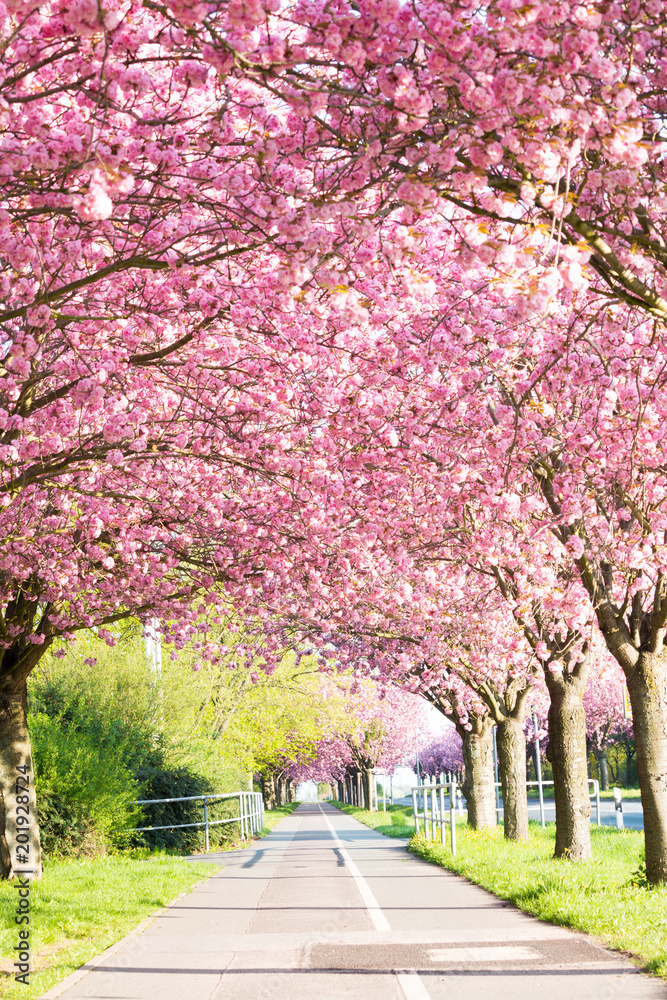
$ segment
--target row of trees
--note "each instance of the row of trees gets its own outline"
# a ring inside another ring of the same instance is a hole
[[[665,319],[665,41],[659,5],[647,0],[515,4],[498,0],[474,9],[464,0],[422,0],[405,9],[388,0],[288,3],[275,12],[259,3],[62,5],[12,1],[2,5],[2,260],[1,466],[0,772],[9,854],[15,845],[14,773],[31,756],[25,714],[27,676],[53,642],[94,625],[104,630],[123,618],[158,616],[174,646],[201,640],[204,660],[218,658],[224,624],[241,613],[255,629],[269,676],[286,644],[317,649],[323,670],[349,666],[418,691],[455,722],[462,737],[473,823],[489,820],[490,728],[497,724],[508,836],[525,837],[523,724],[540,679],[548,695],[549,752],[556,782],[557,854],[576,859],[590,854],[583,692],[594,663],[612,658],[624,672],[632,703],[650,882],[667,879],[667,601],[664,323]],[[239,655],[239,667],[257,668],[251,642]]]

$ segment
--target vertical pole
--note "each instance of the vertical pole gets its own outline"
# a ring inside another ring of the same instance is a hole
[[[429,812],[428,791],[426,785],[427,775],[422,778],[424,783],[422,787],[423,811],[424,815],[424,835],[428,840],[429,834]]]
[[[596,818],[597,826],[601,825],[600,798],[600,789],[599,782],[596,778],[594,785],[595,794],[596,798]]]
[[[434,783],[431,790],[431,840],[436,840],[437,810],[437,795],[435,785]]]
[[[245,810],[244,793],[240,791],[239,796],[239,808],[241,823],[241,839],[244,840],[246,839],[245,823]]]
[[[419,835],[420,831],[417,803],[417,791],[414,787],[412,790],[413,809],[413,813],[415,829],[415,835]]]
[[[540,748],[536,715],[533,710],[532,717],[535,740],[535,758],[539,796],[540,810],[540,818],[542,829],[545,825],[544,801],[541,762]]]
[[[386,786],[386,782],[387,774],[386,776],[386,769],[383,773],[383,812],[386,812],[387,801]]]
[[[500,822],[500,803],[499,780],[499,770],[497,744],[497,726],[493,725],[493,736],[494,773],[496,805],[497,821],[498,825]]]
[[[151,676],[151,683],[154,689],[156,709],[155,724],[156,730],[154,735],[156,739],[164,726],[161,643],[160,622],[157,618],[153,618],[145,625],[144,642],[145,658],[147,662]]]
[[[452,855],[456,856],[456,790],[457,788],[455,780],[450,783],[450,839]]]
[[[439,801],[440,821],[441,844],[444,845],[445,841],[445,816],[444,797],[445,791],[444,778],[444,774],[442,774],[440,784],[439,795],[440,803]]]
[[[618,829],[624,829],[624,823],[622,807],[622,792],[620,788],[614,785],[613,790],[614,801],[616,813],[616,825]]]
[[[208,853],[209,851],[209,823],[208,806],[208,802],[206,798],[204,798],[204,811],[205,833],[205,852]]]

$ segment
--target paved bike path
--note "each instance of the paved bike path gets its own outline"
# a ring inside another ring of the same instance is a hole
[[[76,982],[44,995],[49,998],[103,1000],[310,1000],[550,1000],[667,1000],[667,986],[638,972],[626,959],[597,945],[591,938],[540,922],[455,875],[406,853],[404,842],[386,838],[328,805],[303,805],[264,838],[245,850],[206,857],[226,867],[159,915],[142,932],[126,938]]]

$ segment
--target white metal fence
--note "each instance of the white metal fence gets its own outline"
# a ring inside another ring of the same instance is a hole
[[[172,798],[163,798],[148,800],[135,800],[134,805],[149,805],[171,803],[200,801],[203,806],[203,818],[202,822],[178,823],[131,828],[125,832],[143,832],[159,830],[203,827],[205,832],[205,851],[209,853],[209,831],[210,827],[239,822],[241,830],[241,837],[245,840],[249,835],[259,833],[263,827],[264,813],[263,796],[258,792],[241,791],[232,793],[203,795]],[[239,815],[218,820],[209,820],[208,803],[227,799],[239,799]]]
[[[415,833],[420,834],[420,820],[424,822],[424,835],[436,840],[436,831],[439,826],[441,844],[445,844],[445,827],[449,822],[450,830],[450,844],[452,855],[456,855],[456,825],[455,820],[458,795],[459,810],[462,811],[460,788],[457,782],[453,780],[448,782],[421,784],[413,788],[412,793]],[[545,825],[543,786],[553,786],[554,781],[543,781],[539,782],[529,781],[526,786],[539,785],[540,799],[538,804],[528,806],[528,810],[540,809],[541,826]],[[599,783],[597,779],[588,779],[591,787],[590,798],[594,801],[596,822],[599,827],[601,822]],[[502,808],[498,798],[497,809],[499,819]],[[448,808],[444,807],[446,793],[448,797]],[[496,782],[496,789],[501,788],[500,782]],[[622,827],[622,819],[618,825]]]
[[[429,837],[429,824],[431,839],[436,839],[436,827],[439,826],[441,843],[445,844],[445,826],[449,821],[450,831],[450,844],[452,855],[456,855],[456,825],[455,820],[457,793],[457,784],[455,780],[448,783],[443,782],[436,784],[424,784],[416,786],[412,791],[413,811],[416,835],[420,833],[420,820],[423,819],[425,836]],[[445,811],[445,790],[449,798],[449,809]],[[422,810],[418,810],[418,798],[421,793],[422,801]]]

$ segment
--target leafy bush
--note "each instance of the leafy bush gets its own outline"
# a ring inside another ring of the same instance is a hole
[[[48,853],[75,854],[100,850],[114,842],[113,829],[133,826],[136,809],[130,803],[137,798],[138,784],[113,742],[99,740],[96,734],[40,712],[31,716],[30,725],[38,793],[38,813],[45,849]]]

